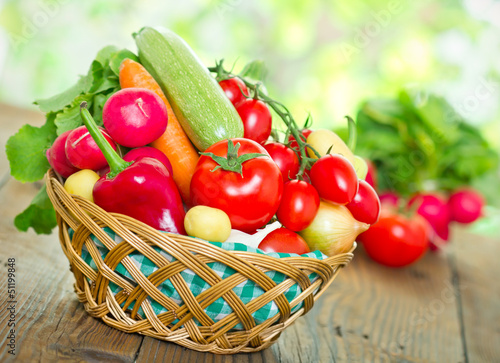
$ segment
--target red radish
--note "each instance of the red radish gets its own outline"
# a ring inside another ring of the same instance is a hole
[[[382,204],[386,204],[392,206],[397,207],[399,203],[400,199],[399,195],[395,192],[393,192],[389,191],[389,192],[380,193],[379,196],[380,201]]]
[[[93,139],[85,126],[81,126],[71,131],[71,132],[68,136],[65,145],[65,150],[68,160],[76,167],[83,169],[99,170],[106,166],[107,162],[103,154]],[[111,145],[114,150],[116,150],[117,146],[111,137],[110,137],[105,129],[99,128],[104,137]]]
[[[65,144],[68,137],[72,130],[68,130],[62,134],[57,137],[53,144],[51,148],[46,151],[46,155],[50,165],[54,170],[63,177],[66,178],[80,170],[72,164],[71,164],[66,155],[65,148]]]
[[[381,207],[381,203],[377,194],[373,188],[365,180],[358,180],[359,185],[358,190],[352,201],[346,205],[346,207],[357,221],[369,224],[371,225],[376,223],[380,217]]]
[[[470,189],[462,189],[454,192],[450,197],[448,201],[448,207],[450,214],[451,220],[454,221],[465,224],[472,223],[482,216],[482,209],[484,205],[484,201],[481,195],[477,191]]]
[[[104,126],[115,141],[119,144],[128,147],[133,148],[147,145],[157,139],[165,132],[168,122],[168,116],[165,104],[157,94],[147,89],[137,88],[126,88],[117,92],[108,99],[103,108],[103,118]]]
[[[416,203],[418,206],[417,212],[428,221],[434,233],[430,233],[429,239],[432,247],[432,244],[441,244],[449,240],[449,230],[450,216],[447,203],[440,195],[428,193],[430,194],[418,194],[411,198],[407,205],[410,207]]]
[[[132,161],[144,156],[151,157],[160,161],[166,166],[172,177],[173,175],[173,171],[172,166],[168,158],[164,153],[157,149],[152,147],[145,146],[130,150],[123,158],[126,161]]]
[[[374,164],[371,160],[365,158],[368,168],[368,172],[366,176],[365,181],[369,184],[370,184],[376,191],[378,186],[377,183],[377,172],[376,168]]]

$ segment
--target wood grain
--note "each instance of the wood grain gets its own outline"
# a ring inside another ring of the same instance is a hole
[[[463,315],[461,319],[465,346],[470,362],[500,362],[500,285],[499,281],[500,271],[500,265],[497,260],[500,255],[500,240],[492,238],[478,236],[470,233],[463,228],[455,231],[459,236],[452,247],[455,258],[452,263],[457,275],[457,285],[459,289]]]

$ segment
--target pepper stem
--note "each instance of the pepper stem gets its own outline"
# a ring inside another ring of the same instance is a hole
[[[88,130],[91,136],[105,157],[110,167],[110,171],[106,176],[110,178],[113,178],[133,163],[131,162],[127,162],[121,158],[102,134],[89,112],[87,108],[87,102],[83,101],[80,105],[80,113],[82,120],[84,124]]]

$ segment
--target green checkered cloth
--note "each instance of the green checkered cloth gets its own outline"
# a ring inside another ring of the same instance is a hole
[[[245,305],[246,304],[264,293],[263,289],[252,280],[246,280],[232,289]],[[245,251],[263,254],[279,258],[292,257],[297,257],[297,254],[281,253],[269,253],[238,243],[227,242],[223,243],[209,242],[214,245],[228,251]],[[186,269],[180,273],[195,297],[212,286],[189,269]],[[233,312],[229,304],[221,297],[206,308],[205,312],[213,321],[217,322]],[[153,262],[137,251],[128,255],[146,277],[155,272],[158,268]],[[279,311],[276,302],[272,301],[267,304],[252,314],[257,324],[259,324],[276,315]],[[158,286],[159,290],[179,305],[184,303],[169,279]],[[235,270],[220,262],[215,262],[206,264],[223,279],[235,274]],[[296,298],[302,291],[299,285],[295,284],[287,290],[284,294],[289,302]],[[82,258],[90,267],[97,271],[97,267],[85,245],[82,250]],[[269,271],[265,273],[278,285],[288,277],[282,273],[274,271]],[[135,282],[128,270],[121,263],[116,267],[115,272],[131,281]],[[91,236],[103,260],[109,251],[95,236]],[[154,311],[157,315],[167,311],[165,307],[148,297]],[[322,260],[328,257],[319,251],[314,251],[300,256]],[[103,230],[117,243],[123,242],[122,238],[107,227]],[[152,247],[170,262],[175,261],[174,257],[157,247]],[[123,289],[115,284],[110,282],[109,287],[115,295]],[[312,272],[309,276],[311,283],[319,277]],[[292,313],[299,310],[304,304],[300,303],[292,309]],[[145,319],[143,309],[139,307],[138,314]],[[238,324],[234,329],[243,329],[242,325]],[[74,232],[70,229],[71,238]],[[133,309],[133,304],[128,308]]]

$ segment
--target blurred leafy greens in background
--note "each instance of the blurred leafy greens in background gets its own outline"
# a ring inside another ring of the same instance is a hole
[[[466,123],[447,101],[441,97],[421,91],[402,90],[397,97],[385,99],[371,99],[362,104],[357,116],[358,134],[357,153],[372,160],[377,167],[379,190],[391,190],[407,196],[418,191],[429,189],[442,190],[450,190],[466,185],[483,185],[480,189],[491,200],[498,197],[500,193],[500,183],[492,183],[498,170],[499,160],[498,154],[491,148],[478,130]]]

